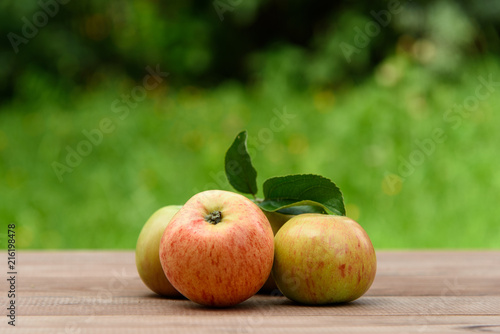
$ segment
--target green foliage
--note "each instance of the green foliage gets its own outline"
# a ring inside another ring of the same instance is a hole
[[[308,174],[299,174],[297,175],[290,175],[270,178],[264,182],[264,201],[258,205],[266,211],[277,211],[296,206],[303,206],[322,207],[325,211],[328,210],[337,215],[345,215],[345,209],[342,194],[337,186],[329,179],[318,175]]]
[[[329,176],[343,191],[347,215],[355,219],[366,229],[376,248],[498,248],[500,234],[498,196],[500,185],[498,145],[500,137],[497,127],[500,123],[498,86],[492,86],[493,92],[471,111],[453,105],[463,105],[481,83],[478,77],[500,81],[500,61],[494,58],[468,64],[456,81],[442,80],[401,55],[389,59],[377,69],[372,79],[349,90],[307,90],[284,96],[284,104],[276,106],[261,89],[250,90],[239,84],[228,83],[209,91],[194,87],[166,90],[163,85],[152,91],[123,119],[112,111],[112,102],[133,88],[133,82],[117,80],[92,91],[76,93],[67,101],[42,97],[59,96],[58,86],[33,86],[41,100],[15,101],[3,106],[0,112],[0,215],[2,222],[16,222],[19,248],[133,248],[142,226],[155,210],[169,204],[182,204],[197,192],[209,189],[233,189],[225,178],[223,159],[226,149],[240,129],[246,128],[250,134],[248,148],[258,175],[257,184],[275,175],[311,173]],[[66,164],[67,146],[75,149],[81,141],[87,140],[82,131],[96,129],[103,118],[110,118],[115,126],[81,163],[59,181],[52,167],[54,161]],[[429,143],[435,129],[443,129],[445,141],[434,142],[432,153],[421,155],[423,143]],[[406,173],[402,161],[417,161],[412,173]],[[289,118],[282,116],[285,109]]]
[[[111,75],[126,75],[136,80],[141,79],[143,66],[159,64],[172,73],[171,83],[179,87],[188,84],[207,87],[232,79],[261,83],[268,89],[288,90],[341,85],[365,78],[373,67],[397,50],[408,50],[418,59],[438,73],[453,76],[466,59],[486,53],[498,53],[498,34],[500,23],[500,8],[491,1],[483,6],[471,1],[427,0],[416,2],[393,0],[323,2],[319,3],[293,1],[286,4],[274,1],[220,1],[230,8],[220,17],[214,5],[215,1],[155,1],[133,0],[125,2],[111,1],[72,1],[54,6],[57,1],[10,1],[0,4],[0,31],[5,32],[0,48],[0,97],[15,97],[24,95],[23,80],[28,76],[42,77],[53,85],[73,90],[85,87],[95,88]],[[46,23],[32,26],[33,34],[25,27],[44,15],[48,18]],[[340,46],[344,43],[357,51],[348,57]],[[25,39],[21,42],[13,42],[10,33]],[[397,4],[391,13],[391,4]],[[366,31],[371,26],[373,32]]]
[[[256,181],[257,173],[253,166],[247,150],[247,131],[243,131],[238,134],[233,143],[226,153],[224,165],[225,165],[225,172],[229,182],[236,190],[243,193],[255,195],[257,192],[257,186]]]
[[[169,204],[182,204],[199,190],[232,188],[225,177],[223,159],[228,144],[242,128],[249,130],[248,150],[258,174],[257,185],[276,175],[311,173],[328,176],[342,189],[347,214],[365,227],[376,248],[499,248],[500,240],[498,195],[500,187],[498,144],[500,61],[498,55],[499,5],[460,1],[434,1],[406,2],[402,11],[391,16],[391,21],[360,48],[357,31],[376,21],[372,13],[388,9],[388,1],[334,2],[243,2],[220,19],[211,2],[92,1],[68,3],[16,53],[7,37],[0,44],[0,221],[16,223],[19,248],[133,248],[142,225],[156,209]],[[0,4],[0,31],[22,34],[24,16],[29,20],[41,9],[39,1],[5,1]],[[148,67],[157,67],[170,74],[140,98],[127,101],[123,97],[138,96]],[[358,48],[348,60],[340,47],[341,42]]]
[[[257,174],[252,164],[247,145],[247,131],[242,131],[236,137],[234,141],[226,153],[225,160],[225,170],[227,179],[234,189],[240,192],[253,195],[256,202],[262,210],[273,212],[277,211],[281,213],[295,214],[310,213],[327,213],[328,210],[334,214],[345,215],[345,209],[342,194],[337,186],[330,180],[319,175],[307,174],[289,175],[269,178],[265,181],[263,186],[264,192],[264,198],[259,200],[256,196],[257,192],[256,178]]]

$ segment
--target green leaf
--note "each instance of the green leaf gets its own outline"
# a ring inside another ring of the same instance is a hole
[[[252,164],[250,155],[248,154],[247,145],[247,131],[243,131],[238,134],[233,143],[226,153],[225,160],[225,171],[229,182],[234,188],[236,190],[242,193],[246,193],[254,195],[257,193],[257,186],[256,179],[257,173]]]
[[[345,210],[342,193],[338,187],[329,179],[318,175],[308,174],[303,174],[299,175],[291,175],[271,178],[265,181],[263,188],[265,199],[259,205],[263,210],[270,211],[281,211],[285,209],[297,206],[306,206],[321,207],[337,215],[345,215]]]
[[[295,206],[284,208],[280,210],[276,211],[277,212],[282,214],[293,215],[297,215],[307,213],[314,213],[327,214],[327,212],[322,206],[316,205],[302,205],[300,206]]]

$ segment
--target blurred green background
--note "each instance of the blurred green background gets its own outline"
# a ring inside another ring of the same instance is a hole
[[[0,220],[4,223],[0,241],[5,244],[8,223],[17,223],[17,247],[26,249],[133,248],[142,225],[155,210],[167,204],[181,204],[199,191],[216,188],[231,190],[223,175],[223,156],[239,130],[248,129],[249,145],[260,185],[269,177],[294,173],[317,173],[334,180],[343,192],[348,215],[357,220],[367,231],[377,249],[436,248],[500,248],[500,114],[500,1],[346,1],[330,2],[217,0],[213,2],[185,1],[38,1],[13,0],[0,3],[0,30],[3,36],[0,46]]]

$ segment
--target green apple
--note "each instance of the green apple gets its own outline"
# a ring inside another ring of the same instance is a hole
[[[286,214],[284,214],[276,212],[264,211],[263,209],[263,211],[267,218],[268,219],[273,231],[273,234],[276,235],[276,234],[281,227],[290,219],[296,215]]]
[[[370,287],[375,277],[376,271],[376,256],[374,248],[365,230],[357,223],[348,217],[319,214],[303,214],[294,217],[284,224],[275,236],[275,256],[272,274],[281,292],[290,299],[305,304],[323,304],[349,302],[362,296]]]
[[[269,221],[273,231],[274,236],[282,226],[290,219],[296,215],[284,214],[277,212],[263,211]],[[274,279],[270,274],[264,285],[259,292],[267,294],[272,292],[278,288]]]
[[[169,297],[180,297],[181,295],[171,284],[166,277],[161,265],[159,257],[159,247],[161,238],[166,227],[174,215],[179,211],[182,206],[172,205],[161,208],[154,213],[145,224],[142,229],[138,238],[135,255],[136,257],[136,264],[139,275],[146,286],[157,294]]]

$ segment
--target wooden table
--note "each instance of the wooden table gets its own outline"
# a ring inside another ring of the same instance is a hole
[[[441,333],[500,332],[500,251],[378,251],[378,274],[370,290],[360,299],[344,305],[314,307],[295,304],[284,297],[257,295],[234,308],[222,309],[205,308],[183,299],[175,300],[163,299],[153,294],[143,285],[136,271],[134,253],[130,251],[114,252],[93,251],[35,252],[22,251],[17,254],[16,330],[20,333],[149,333],[163,332],[184,333],[352,333],[365,332],[396,333]],[[14,328],[7,325],[6,310],[8,288],[2,278],[2,320],[0,332],[14,333]]]

